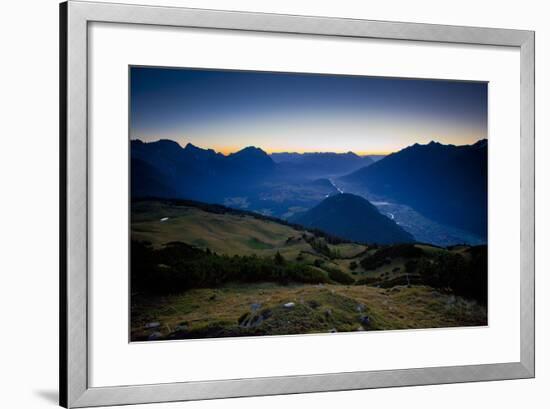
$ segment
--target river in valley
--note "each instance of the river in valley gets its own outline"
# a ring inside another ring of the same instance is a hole
[[[473,234],[463,230],[436,222],[422,215],[407,205],[399,204],[385,198],[375,196],[371,194],[365,189],[352,184],[344,183],[330,179],[330,181],[337,190],[341,193],[345,192],[357,195],[363,197],[368,200],[377,207],[380,212],[396,222],[401,227],[413,235],[418,242],[434,244],[440,246],[446,246],[458,244],[467,244],[474,245],[487,243],[485,241]]]

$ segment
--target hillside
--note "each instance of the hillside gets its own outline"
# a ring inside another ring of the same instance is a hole
[[[411,207],[423,215],[437,222],[469,231],[485,239],[487,238],[487,205],[488,201],[487,160],[487,140],[481,140],[474,144],[462,146],[448,145],[432,142],[426,145],[416,144],[384,158],[369,166],[343,177],[342,182],[355,184],[368,190],[370,194],[385,198]]]
[[[364,282],[383,286],[410,283],[411,278],[418,280],[417,262],[430,260],[429,264],[424,264],[424,269],[435,277],[439,275],[437,264],[445,265],[443,273],[448,273],[454,264],[462,268],[454,280],[475,283],[474,277],[486,278],[486,246],[457,246],[445,248],[423,244],[375,245],[364,245],[344,240],[317,229],[309,228],[253,213],[220,206],[190,201],[143,200],[132,202],[131,239],[139,251],[134,254],[149,254],[148,258],[158,258],[161,265],[168,265],[180,260],[183,265],[197,258],[208,264],[218,265],[216,274],[220,272],[223,261],[215,257],[240,257],[244,263],[266,260],[266,268],[276,268],[269,264],[280,255],[287,267],[305,266],[321,273],[320,281],[345,283]],[[481,283],[478,287],[482,295],[485,284]],[[477,259],[475,268],[467,264]],[[472,267],[475,271],[468,276],[469,271]],[[272,273],[265,271],[259,275]],[[405,265],[412,260],[413,264]]]
[[[153,296],[135,295],[132,305],[131,337],[133,341],[143,341],[245,336],[303,334],[402,329],[434,328],[487,325],[487,309],[474,301],[437,291],[425,286],[406,287],[402,286],[386,289],[367,286],[318,285],[282,286],[265,283],[254,285],[234,285],[211,289],[193,289],[183,294],[166,296]]]
[[[185,200],[140,200],[132,202],[131,238],[135,241],[149,242],[158,249],[171,242],[183,242],[203,250],[208,249],[218,254],[233,255],[252,255],[264,257],[272,257],[278,252],[292,261],[298,258],[318,257],[328,260],[331,266],[337,267],[330,258],[331,252],[340,254],[347,258],[365,251],[367,246],[349,241],[314,229],[310,229],[275,218],[251,212],[226,207]]]
[[[172,200],[141,200],[132,202],[131,221],[131,261],[132,275],[131,336],[134,341],[146,340],[305,333],[476,325],[486,325],[487,281],[487,246],[442,248],[428,245],[408,244],[385,246],[368,246],[343,240],[326,233],[255,213],[192,201]]]
[[[388,244],[410,242],[414,241],[414,237],[399,226],[393,221],[379,212],[377,208],[365,199],[355,195],[345,193],[330,196],[311,209],[290,219],[304,226],[317,228],[334,235],[358,242]]]

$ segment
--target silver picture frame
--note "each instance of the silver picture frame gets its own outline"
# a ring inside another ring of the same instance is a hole
[[[60,281],[60,405],[71,408],[98,406],[316,392],[419,385],[529,378],[535,377],[535,286],[534,256],[535,224],[535,166],[534,70],[535,35],[533,31],[315,17],[148,6],[69,1],[60,5]],[[89,386],[88,325],[88,112],[88,25],[92,22],[101,22],[283,33],[362,38],[487,45],[518,48],[520,52],[521,187],[520,280],[520,361],[491,364],[421,368],[243,379],[103,387]]]

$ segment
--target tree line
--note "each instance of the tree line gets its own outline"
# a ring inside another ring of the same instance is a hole
[[[149,242],[131,241],[131,286],[133,292],[156,294],[176,294],[191,288],[209,288],[216,287],[229,282],[276,282],[284,285],[294,282],[315,284],[320,283],[331,283],[337,281],[322,271],[307,265],[287,260],[278,252],[272,257],[218,255],[208,249],[202,250],[181,242],[171,242],[161,248],[155,249]]]

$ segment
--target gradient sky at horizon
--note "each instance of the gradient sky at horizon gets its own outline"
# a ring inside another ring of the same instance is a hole
[[[427,143],[433,140],[446,144],[465,145],[487,137],[487,83],[354,76],[144,67],[131,67],[130,88],[130,138],[151,141],[170,138],[184,146],[189,142],[203,148],[209,148],[227,154],[249,146],[257,146],[268,152],[354,152],[360,154],[391,153],[415,143]]]

